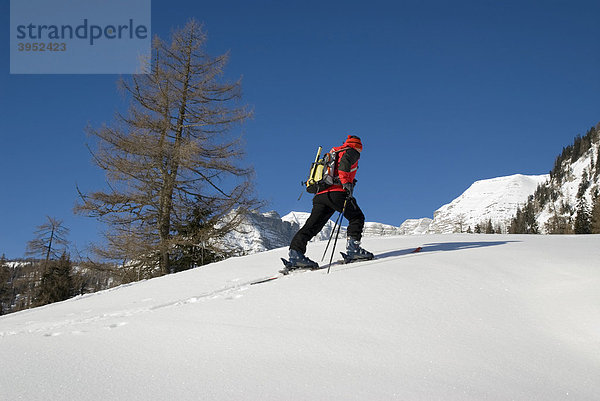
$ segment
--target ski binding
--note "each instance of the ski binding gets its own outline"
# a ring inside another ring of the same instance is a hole
[[[325,268],[320,266],[314,267],[308,267],[298,266],[294,267],[289,261],[283,258],[281,258],[282,261],[284,265],[283,269],[279,271],[281,274],[286,275],[294,271],[306,271],[319,270]]]
[[[370,257],[360,257],[352,259],[346,253],[340,252],[343,258],[343,263],[346,264],[358,262],[371,260],[374,259],[374,256]]]

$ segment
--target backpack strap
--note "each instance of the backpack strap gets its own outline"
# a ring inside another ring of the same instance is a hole
[[[330,152],[334,155],[333,165],[333,169],[332,176],[334,185],[341,185],[341,182],[339,177],[338,166],[338,161],[339,153],[341,153],[350,149],[353,147],[347,146],[336,150],[334,147]]]

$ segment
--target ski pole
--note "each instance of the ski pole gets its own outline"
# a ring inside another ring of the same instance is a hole
[[[323,261],[325,257],[330,244],[332,238],[338,224],[339,221],[341,225],[340,219],[342,215],[342,213],[341,211],[336,220],[333,228],[331,233],[327,244],[325,250],[321,259],[321,261]]]
[[[327,274],[329,274],[331,265],[335,251],[340,230],[341,226],[341,221],[340,223],[338,226],[338,227],[334,243],[331,256],[328,267]],[[344,202],[343,208],[341,214],[342,216],[344,213],[346,208],[347,202],[347,198]]]

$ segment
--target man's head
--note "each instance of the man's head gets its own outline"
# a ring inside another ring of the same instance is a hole
[[[362,144],[361,139],[357,136],[352,135],[348,135],[348,136],[344,144],[344,146],[348,146],[353,148],[357,150],[359,152],[361,152],[363,147]]]

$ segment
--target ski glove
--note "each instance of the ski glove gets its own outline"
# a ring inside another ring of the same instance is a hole
[[[354,185],[351,183],[343,183],[342,186],[348,197],[351,198],[353,194],[353,189]]]

